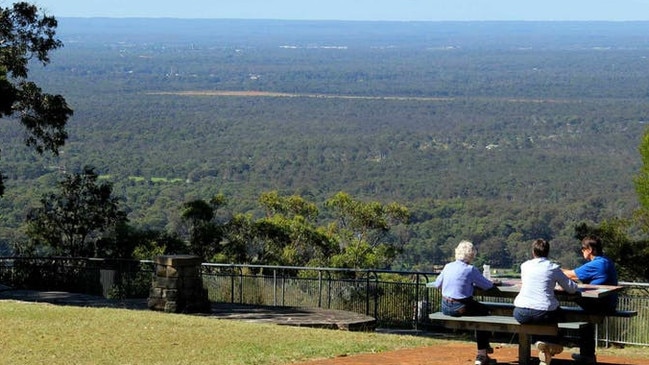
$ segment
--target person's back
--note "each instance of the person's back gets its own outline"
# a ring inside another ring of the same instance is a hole
[[[431,286],[441,289],[442,298],[441,309],[444,314],[452,316],[475,315],[489,315],[489,310],[487,306],[477,301],[473,297],[474,286],[487,290],[493,287],[493,283],[482,275],[471,263],[477,252],[471,242],[462,240],[455,249],[456,260],[445,265],[443,269]],[[490,363],[490,358],[487,354],[494,352],[489,343],[491,333],[487,331],[476,331],[476,342],[478,352],[476,356],[475,365],[486,365]]]
[[[543,239],[538,239],[533,242],[532,251],[533,258],[521,264],[521,288],[514,301],[514,318],[519,322],[525,324],[544,324],[559,323],[564,317],[554,292],[557,283],[568,293],[575,293],[578,289],[577,284],[570,280],[561,270],[558,265],[548,259],[550,248],[549,243]],[[563,348],[559,342],[559,338],[555,336],[538,336],[536,346],[539,351],[540,365],[549,365],[554,355],[562,352]]]
[[[462,299],[469,298],[473,296],[474,285],[482,289],[488,289],[493,286],[493,283],[484,277],[475,267],[464,261],[457,260],[450,263],[446,264],[441,273],[436,280],[435,287],[441,287],[442,296],[447,298]]]
[[[527,261],[521,265],[521,274],[522,284],[521,289],[514,302],[515,306],[539,310],[556,310],[559,306],[559,302],[554,294],[555,287],[558,284],[571,294],[577,291],[577,285],[570,281],[566,276],[562,274],[558,265],[552,262],[545,257],[538,257]]]

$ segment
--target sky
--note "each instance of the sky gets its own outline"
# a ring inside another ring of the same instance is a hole
[[[183,18],[321,20],[394,21],[495,21],[499,20],[540,21],[624,21],[649,20],[649,0],[24,0],[35,4],[44,9],[46,13],[58,17],[160,17]],[[0,6],[8,6],[16,0],[0,0]]]

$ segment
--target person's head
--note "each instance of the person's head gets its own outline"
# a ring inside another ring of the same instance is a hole
[[[536,239],[533,243],[532,248],[533,256],[539,258],[544,258],[548,257],[550,249],[550,245],[549,244],[546,240],[542,239]]]
[[[460,260],[470,264],[476,256],[477,252],[472,243],[463,239],[458,245],[455,250],[455,256],[456,260]]]
[[[603,254],[602,241],[598,236],[592,235],[588,235],[582,239],[581,244],[581,248],[582,254],[584,258],[589,259],[595,256],[599,256]]]

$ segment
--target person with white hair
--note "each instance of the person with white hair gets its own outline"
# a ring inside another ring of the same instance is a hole
[[[441,309],[444,314],[454,316],[466,316],[489,315],[489,308],[473,298],[474,287],[486,290],[495,288],[494,283],[485,277],[476,267],[471,264],[475,258],[477,251],[470,241],[462,240],[455,249],[455,261],[446,264],[441,272],[432,284],[433,287],[440,288],[442,296]],[[477,352],[475,365],[486,365],[490,363],[489,353],[493,352],[490,343],[490,331],[476,331]]]

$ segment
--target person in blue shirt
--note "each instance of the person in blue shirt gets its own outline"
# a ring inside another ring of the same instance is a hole
[[[541,324],[558,323],[563,320],[563,314],[558,300],[555,295],[555,288],[557,284],[569,293],[575,293],[578,289],[577,284],[567,277],[562,271],[558,264],[554,263],[548,259],[550,244],[545,239],[536,239],[532,245],[532,259],[525,261],[521,266],[521,289],[514,301],[514,307],[513,316],[518,322],[526,324]],[[553,356],[562,352],[563,348],[559,343],[558,336],[536,336],[538,341],[535,345],[539,351],[540,365],[550,365]]]
[[[441,305],[442,312],[447,315],[456,316],[465,316],[488,315],[489,311],[488,307],[473,298],[474,287],[486,290],[494,288],[494,283],[488,279],[475,267],[471,264],[478,252],[470,241],[461,241],[455,249],[455,261],[446,264],[431,286],[441,289],[442,298]],[[493,352],[490,343],[490,332],[484,331],[476,331],[477,353],[475,365],[486,365],[490,363],[489,353]]]
[[[604,285],[618,285],[618,278],[614,262],[603,254],[603,245],[602,241],[599,237],[592,235],[588,235],[581,240],[581,251],[583,258],[588,262],[572,270],[563,268],[563,272],[572,280],[581,282],[585,284]],[[582,326],[583,331],[580,334],[580,353],[571,355],[577,364],[596,364],[595,350],[596,346],[595,339],[593,335],[594,331],[593,324],[586,326]],[[576,303],[586,311],[594,313],[603,313],[615,311],[618,303],[618,298],[617,293],[601,299],[596,299],[580,298]]]

